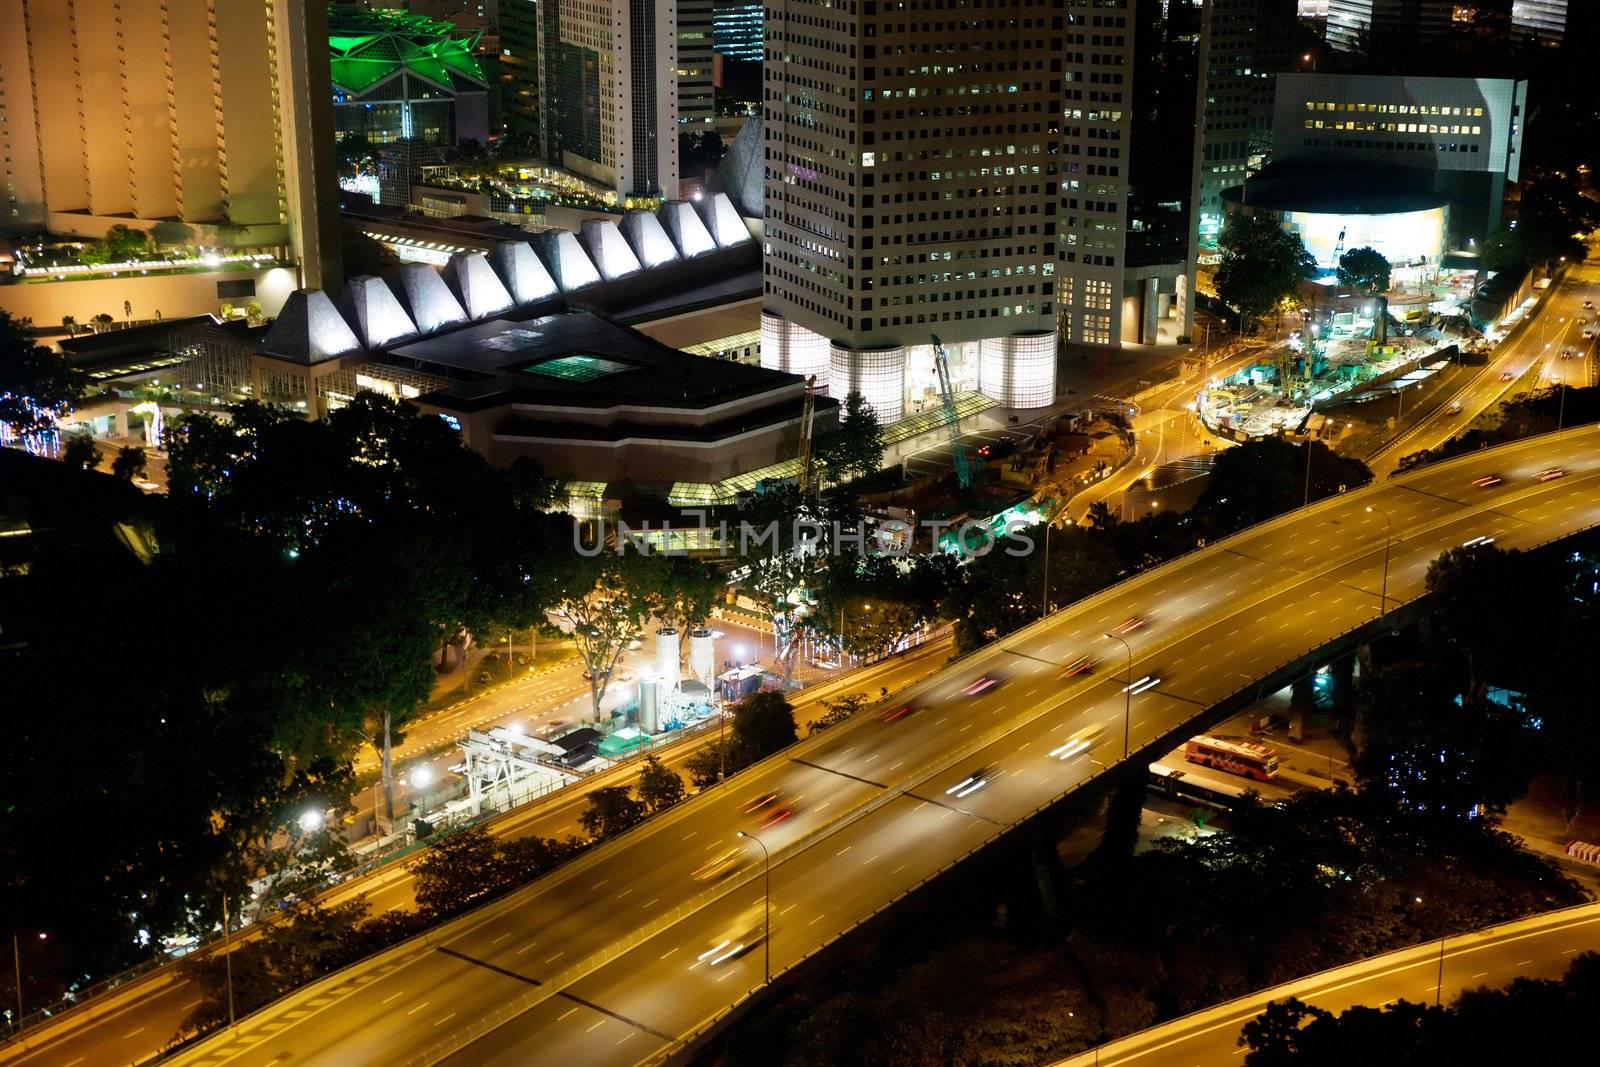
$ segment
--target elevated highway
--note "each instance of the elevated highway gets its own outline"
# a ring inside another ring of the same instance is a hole
[[[1284,516],[1126,581],[957,662],[906,691],[911,713],[888,722],[871,712],[816,736],[593,851],[553,875],[439,929],[305,988],[174,1058],[184,1064],[529,1063],[621,1064],[660,1061],[683,1051],[762,988],[767,959],[774,975],[803,961],[1025,818],[1237,695],[1420,596],[1429,561],[1446,549],[1485,535],[1504,547],[1532,547],[1600,524],[1600,429],[1587,426],[1437,464]],[[759,849],[746,846],[746,863],[710,882],[694,876],[740,842],[738,831],[757,833],[771,852],[771,939],[759,937],[763,876]],[[747,813],[751,799],[772,793],[793,816],[764,830],[772,807]],[[1088,751],[1062,759],[1055,755],[1070,736],[1093,737]],[[1097,662],[1093,671],[1063,679],[1063,667],[1084,655]],[[1122,627],[1130,654],[1104,634]],[[1503,480],[1484,489],[1473,482],[1491,471]],[[997,680],[982,692],[966,692],[980,676]],[[1567,474],[1549,482],[1536,476],[1556,466]],[[1124,694],[1128,675],[1151,680]],[[981,788],[959,786],[985,768]]]

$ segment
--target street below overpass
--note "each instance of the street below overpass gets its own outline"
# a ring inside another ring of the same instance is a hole
[[[1505,548],[1529,547],[1600,524],[1600,430],[1589,426],[1441,463],[1283,516],[1124,582],[966,657],[896,698],[915,710],[890,722],[871,711],[806,741],[584,855],[545,879],[416,939],[307,987],[175,1058],[184,1064],[527,1063],[623,1064],[656,1061],[680,1051],[762,988],[767,948],[775,975],[812,955],[1024,819],[1125,758],[1124,731],[1138,751],[1331,643],[1373,624],[1382,611],[1420,596],[1429,562],[1446,549],[1486,535]],[[718,881],[696,881],[695,873],[740,842],[738,831],[756,833],[771,852],[771,938],[760,943],[763,867],[756,847]],[[767,793],[779,793],[794,817],[766,830],[745,807]],[[1054,752],[1073,735],[1092,737],[1090,750],[1062,760]],[[1062,666],[1085,654],[1098,661],[1093,672],[1062,680]],[[982,676],[997,683],[974,696],[963,692]],[[1121,628],[1133,660],[1106,633]],[[1485,489],[1473,482],[1490,471],[1502,481]],[[1126,696],[1123,675],[1148,681]],[[1557,466],[1566,476],[1542,482],[1537,474]],[[982,788],[956,788],[978,775]]]
[[[0,1045],[0,1065],[84,1067],[144,1063],[173,1043],[186,1017],[200,1004],[202,993],[187,977],[182,961],[173,961],[87,1003],[70,1013],[38,1024],[13,1041]],[[947,636],[801,692],[795,702],[796,718],[803,726],[824,713],[823,702],[845,694],[896,692],[933,673],[951,655],[951,642]],[[633,783],[637,778],[637,766],[630,762],[503,814],[485,824],[490,833],[503,841],[530,837],[561,838],[582,832],[579,820],[594,789]],[[328,907],[365,897],[371,916],[415,906],[414,881],[409,862],[398,862],[338,885],[317,899]],[[702,745],[718,736],[712,729],[652,753],[687,780],[684,764]],[[257,924],[233,935],[236,945],[260,936],[261,928]],[[501,703],[519,699],[515,691],[498,695]],[[581,698],[588,701],[586,683]]]
[[[1198,1067],[1234,1062],[1246,1051],[1238,1043],[1241,1028],[1273,1001],[1293,997],[1336,1014],[1355,1006],[1379,1007],[1403,999],[1416,1004],[1449,1003],[1462,992],[1482,987],[1501,987],[1517,979],[1560,979],[1578,953],[1600,950],[1600,905],[1584,905],[1390,953],[1278,986],[1154,1027],[1058,1063],[1056,1067]],[[1587,1025],[1588,1020],[1572,1020],[1574,1028]]]

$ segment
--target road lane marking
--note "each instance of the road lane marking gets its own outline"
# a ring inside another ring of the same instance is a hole
[[[647,902],[643,907],[647,909],[659,902],[659,898],[654,898],[649,902]]]
[[[534,941],[517,950],[516,954],[520,956],[531,950],[537,946],[538,942]]]
[[[129,1033],[123,1035],[123,1040],[129,1039],[145,1031],[146,1027],[141,1026],[137,1029]]]
[[[558,1022],[563,1020],[572,1014],[578,1011],[577,1006],[570,1008],[570,1009],[558,1017]]]
[[[405,991],[401,990],[384,999],[381,1003],[386,1005],[399,998],[405,995]]]
[[[604,1019],[600,1019],[590,1026],[585,1032],[592,1032],[602,1026],[606,1020]]]
[[[681,840],[687,841],[698,834],[699,830],[695,830],[684,836]]]
[[[492,940],[491,944],[498,944],[511,936],[511,932],[509,931],[500,935]]]
[[[659,959],[664,960],[679,950],[676,946],[670,949],[659,957]]]
[[[430,1002],[428,1001],[423,1001],[406,1012],[407,1015],[413,1015],[427,1007]]]
[[[565,950],[559,951],[558,952],[544,961],[547,964],[552,963],[565,954]]]
[[[435,1028],[456,1017],[458,1013],[452,1012],[447,1015],[435,1021],[433,1024]]]

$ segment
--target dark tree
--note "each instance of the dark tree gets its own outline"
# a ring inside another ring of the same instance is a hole
[[[685,792],[683,780],[678,774],[665,766],[655,756],[645,758],[636,788],[639,799],[651,813],[661,811],[674,805],[684,798]]]
[[[829,482],[840,483],[875,473],[881,467],[884,452],[883,433],[876,413],[859,392],[851,391],[845,400],[837,429],[819,439],[815,445],[814,459]]]
[[[1314,276],[1317,266],[1298,236],[1285,230],[1269,213],[1230,214],[1219,237],[1222,259],[1215,276],[1215,285],[1220,298],[1239,313],[1244,324],[1253,324],[1280,307],[1285,300],[1297,300],[1300,283]]]
[[[1251,441],[1220,453],[1201,497],[1190,513],[1195,520],[1212,527],[1218,535],[1237,531],[1301,506],[1308,496],[1311,501],[1366,485],[1373,478],[1369,469],[1358,460],[1336,454],[1320,442],[1295,445],[1274,436]],[[1309,494],[1307,490],[1308,447],[1309,451]]]
[[[734,706],[733,721],[729,739],[739,767],[749,766],[781,750],[794,742],[798,735],[792,707],[782,693],[771,691],[759,691],[745,697]],[[730,774],[735,761],[730,758]]]
[[[69,436],[62,450],[61,459],[67,465],[93,471],[100,463],[101,455],[90,434],[82,433]]]
[[[1371,247],[1364,246],[1347,251],[1341,256],[1337,270],[1338,280],[1343,284],[1351,286],[1367,294],[1385,293],[1390,287],[1391,268],[1387,259]]]
[[[633,797],[627,786],[597,788],[588,795],[588,806],[578,819],[586,834],[597,839],[620,833],[642,820],[648,812],[647,803]]]
[[[130,481],[143,476],[147,470],[148,464],[147,457],[143,449],[136,446],[124,446],[119,449],[112,462],[111,474],[119,479]]]
[[[51,429],[79,400],[88,384],[87,376],[69,366],[65,358],[34,342],[28,331],[30,320],[13,318],[9,312],[0,309],[0,422],[9,425],[13,433],[24,437]]]

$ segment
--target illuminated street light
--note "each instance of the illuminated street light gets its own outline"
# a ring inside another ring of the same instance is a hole
[[[764,932],[763,938],[765,983],[770,985],[771,980],[770,959],[770,854],[764,843],[755,835],[742,831],[737,831],[737,837],[755,842],[761,848],[764,858]]]
[[[1377,513],[1383,516],[1386,526],[1384,565],[1380,606],[1380,615],[1385,614],[1387,610],[1387,586],[1392,538],[1392,522],[1387,512],[1369,505],[1365,509],[1367,513]]]
[[[297,821],[300,828],[306,833],[315,833],[323,827],[324,821],[323,815],[319,810],[311,809],[301,814]]]
[[[427,765],[423,765],[414,769],[411,774],[409,780],[412,787],[419,790],[426,789],[433,784],[435,779],[433,769]]]

